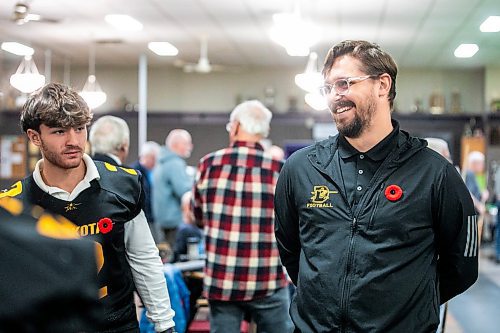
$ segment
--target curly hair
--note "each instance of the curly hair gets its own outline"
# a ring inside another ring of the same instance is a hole
[[[368,75],[380,75],[386,73],[392,78],[392,84],[389,93],[388,98],[391,108],[393,107],[393,103],[396,96],[396,78],[398,69],[396,64],[392,57],[386,52],[381,49],[379,45],[361,40],[345,40],[335,45],[329,50],[324,62],[322,73],[325,78],[329,74],[334,63],[337,58],[346,55],[348,55],[359,60],[363,65],[362,70]]]
[[[29,128],[39,132],[41,124],[51,127],[60,127],[62,128],[75,127],[83,125],[89,126],[93,116],[88,106],[81,96],[75,91],[66,85],[58,83],[50,83],[31,94],[23,106],[21,114],[20,123],[21,128],[25,133]]]

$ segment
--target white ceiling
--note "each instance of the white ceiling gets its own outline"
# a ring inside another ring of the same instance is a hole
[[[246,67],[267,66],[293,67],[305,65],[306,59],[288,56],[283,48],[271,41],[269,35],[273,13],[293,10],[293,0],[36,0],[28,1],[31,12],[50,18],[60,19],[60,23],[29,22],[23,25],[17,25],[9,20],[17,0],[0,0],[0,41],[19,41],[33,46],[37,52],[35,59],[42,57],[47,49],[51,51],[53,63],[60,64],[67,58],[74,65],[87,65],[90,45],[95,44],[97,65],[136,65],[141,52],[147,54],[149,65],[173,65],[176,60],[195,62],[199,55],[199,43],[201,36],[208,36],[208,53],[211,63],[229,66],[242,66]],[[467,67],[500,66],[500,33],[481,33],[478,26],[490,15],[500,15],[500,0],[352,0],[339,1],[331,0],[301,0],[300,5],[303,16],[320,25],[322,32],[321,41],[313,48],[322,60],[330,46],[343,39],[364,39],[376,42],[392,54],[400,67]],[[110,13],[130,15],[143,23],[144,29],[139,32],[120,32],[108,25],[103,18]],[[173,58],[158,57],[147,49],[147,41],[169,41],[179,49],[179,55]],[[471,59],[458,59],[453,56],[453,50],[461,43],[477,43],[481,50]],[[18,58],[0,51],[0,56],[6,62],[18,62]],[[119,43],[105,43],[112,40]]]

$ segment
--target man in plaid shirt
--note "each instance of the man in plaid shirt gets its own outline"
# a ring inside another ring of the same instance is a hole
[[[241,322],[245,314],[249,314],[256,323],[259,332],[290,332],[294,328],[288,313],[289,299],[286,280],[279,257],[274,232],[274,222],[273,201],[276,182],[283,162],[273,159],[258,142],[268,135],[272,113],[259,101],[247,101],[239,105],[232,111],[229,122],[226,127],[229,133],[230,147],[209,154],[202,158],[199,164],[194,191],[194,211],[197,222],[205,227],[207,257],[204,282],[204,295],[209,299],[211,328],[211,333],[239,333]]]

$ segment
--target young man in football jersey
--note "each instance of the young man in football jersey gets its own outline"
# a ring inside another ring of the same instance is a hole
[[[143,192],[140,175],[135,170],[119,167],[103,162],[93,161],[84,151],[87,140],[87,130],[92,118],[92,113],[83,99],[72,88],[56,83],[49,83],[30,96],[23,107],[21,115],[21,126],[31,142],[40,149],[42,158],[36,165],[33,174],[16,183],[1,196],[17,197],[29,205],[37,205],[64,216],[77,225],[77,230],[83,238],[89,238],[102,245],[103,257],[98,274],[101,301],[105,309],[105,314],[98,332],[139,332],[132,291],[137,290],[148,312],[157,332],[173,332],[174,321],[161,261],[141,207]]]

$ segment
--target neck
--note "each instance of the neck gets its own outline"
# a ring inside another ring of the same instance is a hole
[[[392,132],[393,128],[391,120],[391,115],[390,111],[385,113],[378,112],[374,116],[371,122],[367,128],[365,128],[361,135],[357,138],[350,138],[346,137],[346,140],[355,148],[360,152],[366,152],[368,151],[380,142]]]
[[[240,141],[254,143],[260,142],[260,141],[262,138],[262,136],[248,133],[242,130],[239,131],[239,132],[234,138],[233,142],[238,141]]]
[[[71,193],[78,184],[84,178],[86,171],[86,166],[82,159],[79,166],[75,168],[67,169],[61,168],[54,165],[44,159],[41,168],[40,172],[43,180],[46,185],[59,188],[69,193]]]

